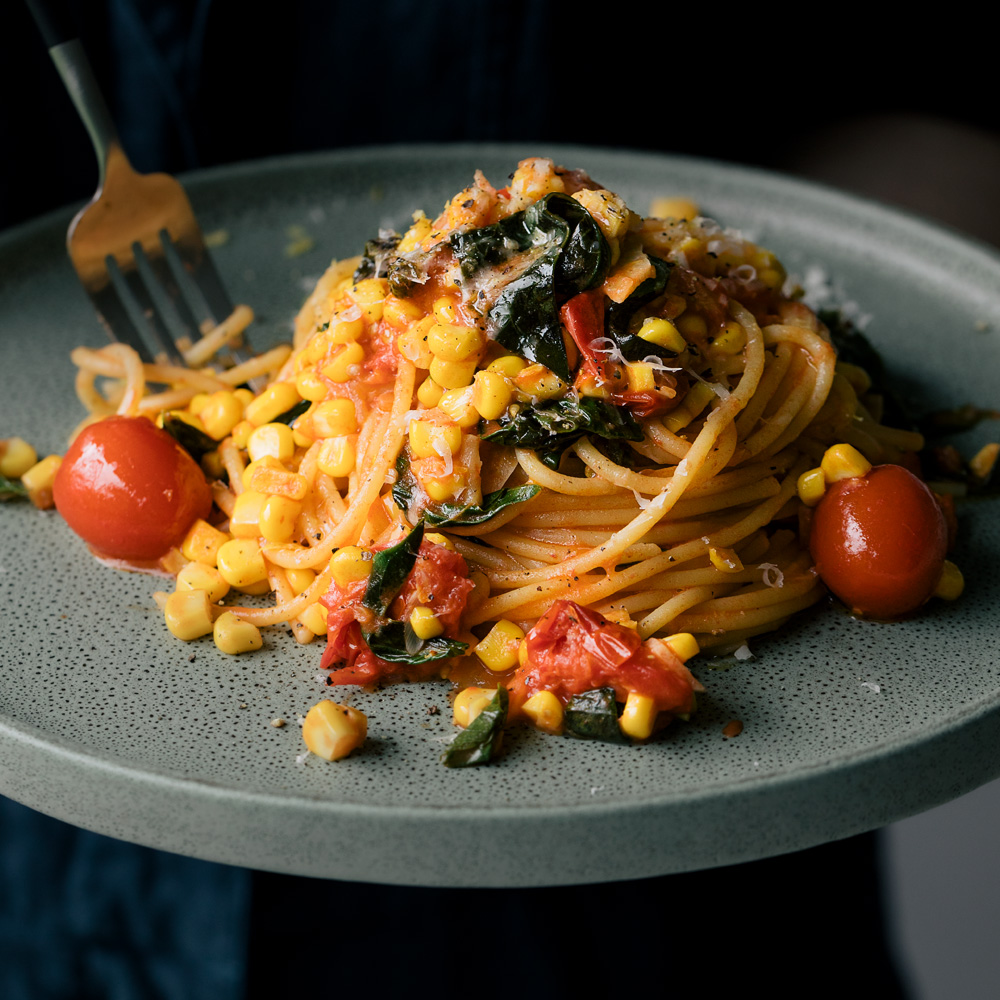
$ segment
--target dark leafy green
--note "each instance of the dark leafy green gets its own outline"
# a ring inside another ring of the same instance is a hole
[[[0,501],[20,499],[26,499],[28,495],[27,489],[18,480],[12,480],[0,475]]]
[[[465,767],[487,763],[495,757],[499,751],[503,730],[507,715],[509,700],[506,689],[501,686],[492,700],[480,714],[468,727],[453,738],[442,756],[442,762],[448,767]]]
[[[604,687],[582,693],[573,697],[566,706],[564,717],[564,728],[566,733],[575,737],[620,743],[628,742],[620,730],[614,688]]]
[[[303,415],[309,408],[311,404],[309,400],[302,400],[283,413],[273,418],[273,422],[278,422],[290,425],[299,417]]]
[[[392,621],[373,631],[363,634],[372,652],[383,660],[414,665],[420,665],[432,661],[462,655],[468,648],[468,644],[442,636],[429,639],[420,639],[409,624],[397,621]]]
[[[568,382],[571,376],[558,313],[560,302],[597,285],[605,277],[610,263],[610,248],[594,219],[580,204],[564,194],[554,193],[496,224],[450,236],[449,243],[459,261],[463,275],[467,280],[488,270],[496,271],[496,281],[506,282],[488,312],[491,336],[505,347],[527,359],[544,365]],[[512,270],[516,275],[511,281],[506,278]]]
[[[375,554],[367,586],[361,603],[384,618],[392,602],[399,593],[414,566],[424,533],[424,525],[422,520],[400,543]]]
[[[628,361],[638,361],[651,355],[667,358],[676,357],[676,353],[656,344],[647,341],[629,332],[630,321],[637,310],[664,292],[672,267],[671,263],[650,255],[655,274],[641,283],[622,303],[611,303],[606,314],[606,335],[614,341]]]
[[[352,277],[355,282],[370,278],[379,278],[386,277],[389,267],[389,261],[401,239],[401,235],[390,230],[381,230],[377,238],[366,242],[362,258]]]
[[[215,450],[218,446],[218,442],[202,431],[170,413],[164,413],[162,420],[162,426],[198,463],[205,454]]]

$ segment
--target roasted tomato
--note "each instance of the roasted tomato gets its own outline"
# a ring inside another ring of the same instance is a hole
[[[694,709],[694,691],[703,690],[685,665],[664,642],[653,638],[644,642],[636,631],[609,621],[599,614],[568,600],[562,600],[555,603],[526,636],[526,662],[516,670],[508,688],[512,705],[518,706],[538,691],[549,690],[565,704],[574,695],[605,686],[613,687],[618,700],[625,702],[630,691],[653,698],[658,711],[685,714]]]
[[[929,488],[913,474],[897,464],[873,467],[865,476],[845,479],[831,485],[815,509],[810,530],[810,550],[820,576],[833,593],[858,614],[879,619],[894,619],[912,612],[928,600],[940,580],[948,542],[948,529],[942,510]]]
[[[170,435],[142,417],[109,417],[85,428],[72,443],[56,476],[53,491],[56,507],[74,532],[102,556],[143,562],[157,559],[182,540],[193,521],[208,517],[212,504],[212,493],[200,468]]]

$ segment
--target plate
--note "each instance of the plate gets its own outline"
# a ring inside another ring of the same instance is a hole
[[[1000,774],[1000,583],[1000,505],[970,502],[961,507],[962,540],[955,558],[967,575],[967,593],[956,604],[935,603],[915,620],[884,625],[854,620],[831,605],[800,616],[778,636],[751,642],[754,658],[724,670],[696,670],[708,690],[694,719],[639,748],[594,744],[527,731],[512,732],[497,766],[449,771],[438,760],[452,729],[445,684],[406,686],[352,697],[369,715],[371,737],[362,751],[341,763],[304,760],[297,718],[327,693],[318,667],[321,645],[299,646],[283,630],[271,630],[261,654],[227,658],[208,640],[183,645],[167,635],[150,595],[162,582],[97,565],[56,514],[9,503],[0,508],[0,651],[0,792],[36,809],[100,833],[199,858],[294,874],[388,883],[454,886],[565,884],[641,877],[739,862],[799,849],[874,828],[950,799]],[[263,162],[200,173],[185,179],[203,227],[226,238],[214,255],[233,296],[255,307],[254,345],[287,338],[293,313],[330,258],[354,254],[381,226],[403,227],[417,208],[432,213],[480,167],[498,184],[524,155],[546,155],[589,172],[643,212],[658,194],[692,195],[709,214],[774,249],[793,273],[819,267],[834,278],[837,298],[872,316],[868,329],[903,391],[930,406],[995,402],[1000,359],[1000,259],[944,230],[860,200],[766,173],[686,159],[570,147],[456,146],[358,150]],[[67,352],[78,343],[101,345],[104,337],[64,255],[65,211],[0,236],[0,393],[4,433],[25,436],[43,453],[64,451],[67,434],[81,417]],[[742,735],[726,740],[722,729],[731,718],[743,721]],[[316,245],[304,254],[302,250],[302,229]]]

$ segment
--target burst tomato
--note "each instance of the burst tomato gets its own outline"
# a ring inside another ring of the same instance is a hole
[[[942,511],[928,487],[909,471],[895,464],[873,467],[865,476],[845,479],[831,485],[815,509],[810,532],[810,550],[820,575],[832,592],[857,613],[873,618],[896,619],[920,607],[933,593],[940,578],[947,548],[948,530]]]
[[[181,541],[195,519],[208,517],[212,503],[212,494],[201,469],[170,435],[146,419],[114,416],[86,427],[72,443],[56,476],[53,490],[56,507],[74,532],[102,555],[127,560],[156,560]]]

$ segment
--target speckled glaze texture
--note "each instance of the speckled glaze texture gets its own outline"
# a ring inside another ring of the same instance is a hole
[[[751,642],[754,658],[722,669],[694,669],[708,690],[695,717],[641,748],[593,744],[526,731],[510,732],[501,763],[479,769],[446,770],[438,758],[452,731],[446,684],[396,687],[377,693],[325,688],[318,667],[322,644],[300,647],[284,629],[268,630],[263,652],[227,658],[208,639],[184,645],[167,634],[151,596],[164,582],[100,566],[55,514],[12,503],[0,508],[0,791],[36,809],[105,834],[207,859],[304,875],[441,886],[565,883],[631,878],[731,863],[802,848],[870,829],[947,800],[1000,774],[999,503],[969,502],[960,506],[961,540],[955,558],[966,574],[968,592],[956,605],[935,604],[913,620],[891,624],[856,621],[831,603],[796,618],[780,635]],[[902,392],[928,406],[972,402],[995,406],[1000,365],[1000,263],[995,255],[942,230],[856,199],[771,175],[696,161],[581,148],[429,147],[354,151],[253,164],[190,176],[187,185],[204,228],[229,234],[214,256],[235,298],[253,306],[255,347],[289,338],[291,317],[331,257],[352,255],[382,226],[403,228],[416,208],[432,214],[480,168],[498,184],[524,155],[546,155],[583,168],[644,212],[655,195],[695,196],[705,212],[774,249],[794,274],[818,264],[833,278],[839,294],[873,317],[866,332],[884,353]],[[19,433],[44,453],[65,451],[66,437],[83,414],[74,396],[70,347],[105,341],[62,248],[69,210],[0,236],[0,437]],[[370,739],[360,753],[333,765],[302,755],[298,717],[330,693],[368,713]],[[305,227],[316,247],[302,256],[286,256],[289,226]],[[744,723],[740,736],[725,740],[722,729],[733,718]]]

